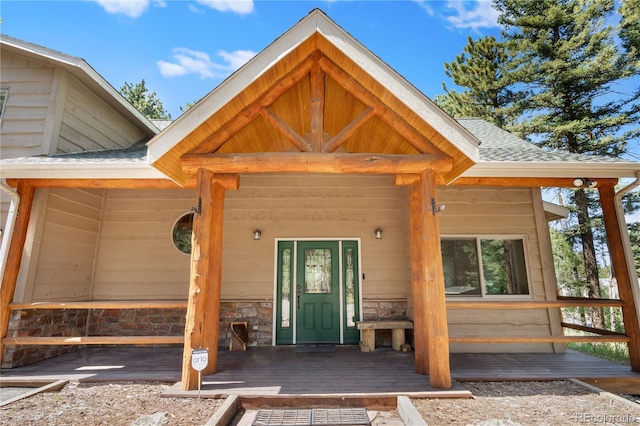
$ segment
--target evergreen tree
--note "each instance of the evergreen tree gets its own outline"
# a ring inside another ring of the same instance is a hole
[[[505,72],[505,66],[510,59],[505,45],[491,36],[475,40],[469,37],[463,53],[457,56],[453,62],[444,63],[446,75],[451,78],[456,85],[467,89],[461,92],[457,92],[453,89],[449,90],[443,82],[444,95],[436,95],[434,99],[437,104],[452,116],[457,118],[470,117],[481,118],[492,123],[501,128],[508,128],[515,120],[510,106],[514,100],[514,94],[509,88],[509,80]]]
[[[510,73],[514,80],[523,84],[522,120],[516,127],[520,133],[528,135],[542,147],[578,153],[617,157],[625,153],[627,140],[637,129],[637,112],[632,109],[633,97],[612,96],[613,85],[630,75],[630,64],[627,56],[620,52],[614,41],[614,29],[604,23],[614,12],[614,0],[495,0],[494,4],[500,13],[499,21],[504,27],[503,35],[511,52]],[[581,237],[586,275],[590,297],[601,297],[592,224],[588,209],[589,195],[580,187],[573,193],[578,219],[578,231]],[[604,327],[602,308],[592,311],[594,327]]]
[[[164,108],[162,103],[157,97],[155,92],[149,93],[149,90],[146,86],[145,80],[143,78],[140,83],[134,85],[126,81],[120,92],[126,100],[148,119],[157,119],[164,120],[171,119],[170,115]]]
[[[623,0],[620,9],[620,13],[622,17],[620,27],[620,37],[622,40],[624,47],[633,59],[640,61],[640,3],[636,0]]]

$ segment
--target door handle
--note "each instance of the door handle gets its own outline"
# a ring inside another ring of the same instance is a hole
[[[300,299],[301,297],[299,292],[296,297],[297,301],[297,309],[300,309]]]

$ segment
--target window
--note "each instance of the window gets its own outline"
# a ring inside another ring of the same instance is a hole
[[[6,102],[8,95],[8,89],[6,88],[0,88],[0,122],[1,124],[4,113]]]
[[[524,240],[520,238],[448,237],[443,237],[441,243],[445,285],[445,294],[453,296],[476,296],[529,295],[529,290],[525,258]]]
[[[191,254],[193,219],[193,213],[189,212],[181,216],[176,222],[173,227],[172,236],[175,247],[184,254]]]

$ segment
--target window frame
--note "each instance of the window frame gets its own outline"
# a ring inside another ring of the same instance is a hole
[[[7,102],[8,101],[10,88],[6,86],[0,86],[0,92],[5,92],[4,99],[4,100],[0,106],[0,127],[1,127],[4,120]]]
[[[441,234],[440,241],[457,239],[462,240],[475,240],[476,247],[476,251],[478,258],[478,269],[480,285],[480,295],[465,295],[445,294],[446,298],[456,300],[464,299],[475,300],[534,300],[535,298],[531,269],[531,259],[529,251],[529,246],[528,235],[524,234]],[[524,266],[527,283],[528,294],[487,294],[486,285],[484,275],[484,266],[482,260],[481,240],[522,240]]]

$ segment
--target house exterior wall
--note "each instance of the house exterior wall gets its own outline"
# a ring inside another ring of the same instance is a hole
[[[439,190],[439,201],[447,207],[441,214],[440,223],[441,236],[454,235],[492,235],[496,236],[505,235],[524,236],[527,242],[526,246],[531,296],[534,300],[546,300],[545,287],[543,277],[541,255],[533,203],[536,199],[531,188],[502,188],[452,186]],[[551,332],[548,309],[525,309],[523,310],[448,310],[449,335],[493,335],[498,336],[521,335],[548,336]],[[553,352],[553,345],[549,343],[533,344],[492,344],[488,345],[455,343],[451,345],[451,352],[498,352],[511,351],[534,352]]]
[[[73,76],[69,76],[63,108],[56,151],[58,153],[74,152],[92,150],[123,148],[128,147],[137,142],[143,141],[147,139],[143,133],[109,106],[95,94],[89,90]]]
[[[265,321],[266,311],[273,312],[275,238],[361,238],[363,315],[367,319],[411,317],[410,262],[407,188],[394,186],[392,176],[265,175],[242,177],[239,191],[227,191],[225,200],[222,285],[222,303],[229,308],[221,313],[221,338],[225,339],[229,321],[247,320],[256,340],[263,344],[270,344],[271,321]],[[51,190],[33,300],[67,300],[79,297],[95,300],[185,300],[188,294],[190,258],[173,247],[171,234],[174,223],[195,204],[195,191],[183,189],[151,189],[145,190],[111,189],[99,194],[76,190]],[[530,188],[491,188],[449,187],[439,189],[440,203],[447,205],[440,222],[442,235],[513,235],[526,237],[532,296],[535,300],[546,300],[534,210],[534,198]],[[550,335],[549,313],[546,309],[497,311],[477,310],[448,312],[450,335]],[[67,241],[72,234],[64,228],[71,206],[78,237],[98,240],[92,281],[87,281],[90,270],[74,268],[69,274],[78,278],[76,286],[61,286],[59,255],[70,261],[80,251],[87,254],[94,248]],[[552,351],[552,344],[512,345],[452,344],[452,351]],[[383,239],[376,240],[373,232],[377,228],[383,229]],[[252,234],[255,229],[263,231],[261,240],[255,241]],[[52,247],[63,247],[62,253],[50,253]],[[104,203],[100,220],[99,199]],[[66,241],[57,241],[64,235]]]
[[[24,299],[30,301],[91,301],[94,266],[98,249],[98,240],[101,224],[104,190],[88,189],[54,188],[48,191],[41,219],[42,231],[38,239],[39,249],[32,281],[27,278],[26,289]]]

